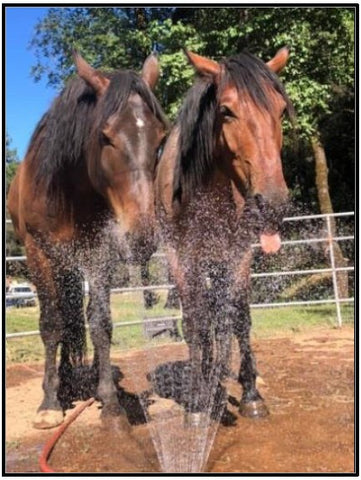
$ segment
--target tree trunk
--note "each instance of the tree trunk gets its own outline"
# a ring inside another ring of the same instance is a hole
[[[320,212],[323,214],[333,213],[333,208],[329,192],[327,159],[324,148],[320,140],[316,135],[311,139],[311,143],[315,160],[315,179],[318,197]],[[337,275],[338,297],[341,298],[348,298],[348,272],[338,272]],[[339,242],[333,242],[333,247],[335,263],[335,267],[347,267],[347,261],[343,256],[342,251],[338,243]],[[336,224],[335,219],[331,216],[331,226],[332,236],[336,236]]]
[[[145,8],[135,8],[136,25],[138,30],[146,30],[147,24],[147,20]]]

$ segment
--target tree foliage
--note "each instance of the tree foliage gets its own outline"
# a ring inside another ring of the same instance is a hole
[[[16,148],[10,148],[11,146],[12,140],[8,132],[6,132],[5,155],[6,173],[5,171],[6,177],[6,191],[7,193],[11,182],[14,177],[19,164],[19,160]]]
[[[6,169],[5,173],[6,179],[6,193],[7,193],[11,182],[15,176],[19,164],[19,160],[16,148],[11,148],[12,140],[8,132],[6,132],[5,149],[5,159]],[[24,255],[24,249],[19,240],[15,236],[13,228],[11,224],[6,224],[6,256],[15,256]],[[19,276],[27,278],[27,270],[24,262],[14,261],[16,262],[7,262],[6,269],[7,275]],[[6,217],[8,217],[8,212],[6,212]]]
[[[46,17],[37,24],[31,44],[37,57],[32,73],[35,79],[46,77],[49,83],[60,87],[73,72],[72,48],[77,48],[93,66],[104,69],[127,68],[140,70],[145,57],[154,49],[159,52],[162,72],[157,95],[171,119],[175,117],[184,93],[191,84],[194,73],[184,57],[183,48],[217,59],[240,52],[245,48],[266,61],[281,47],[288,45],[291,51],[291,57],[282,77],[297,114],[297,143],[290,123],[285,123],[285,172],[295,198],[315,206],[316,201],[311,143],[312,136],[322,138],[329,162],[331,187],[335,183],[333,179],[341,176],[341,183],[348,192],[346,196],[334,189],[334,198],[339,204],[339,208],[347,208],[346,203],[352,201],[354,154],[354,44],[355,10],[351,7],[305,7],[179,8],[164,7],[134,8],[104,7],[50,8]],[[340,150],[337,136],[342,136],[342,143],[346,148]]]

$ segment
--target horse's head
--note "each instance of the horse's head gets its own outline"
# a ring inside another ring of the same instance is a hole
[[[75,54],[75,62],[79,76],[93,89],[97,97],[97,104],[94,110],[94,121],[88,146],[89,152],[88,173],[93,186],[107,201],[116,218],[123,239],[127,239],[128,253],[132,259],[142,259],[154,250],[154,224],[155,218],[153,184],[158,149],[165,134],[166,122],[159,105],[152,91],[156,84],[159,76],[159,67],[157,57],[153,54],[148,57],[144,63],[141,76],[129,71],[119,71],[108,75],[93,69],[79,54]]]
[[[281,160],[282,134],[282,117],[285,110],[291,108],[286,95],[276,75],[286,64],[289,55],[288,48],[283,48],[266,64],[251,55],[244,53],[227,59],[219,63],[190,52],[186,52],[190,61],[197,71],[206,81],[211,82],[215,91],[213,132],[215,141],[213,151],[218,166],[232,181],[238,191],[258,215],[258,228],[261,238],[261,243],[265,251],[277,251],[281,242],[277,233],[281,220],[281,215],[288,196],[288,190],[283,176]]]

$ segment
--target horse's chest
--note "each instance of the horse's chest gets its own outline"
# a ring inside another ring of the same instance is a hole
[[[200,255],[205,255],[215,257],[224,257],[232,248],[234,244],[234,234],[237,223],[237,218],[234,206],[224,198],[215,196],[208,198],[205,196],[191,206],[184,217],[183,232],[184,236],[182,242],[194,251],[198,251]]]

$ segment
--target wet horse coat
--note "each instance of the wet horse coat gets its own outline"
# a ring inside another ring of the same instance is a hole
[[[193,404],[190,411],[197,412],[207,408],[211,379],[216,374],[221,378],[228,373],[231,337],[231,331],[237,337],[242,359],[238,379],[242,385],[241,414],[252,416],[267,415],[267,409],[256,387],[256,366],[250,343],[249,280],[252,242],[259,238],[263,249],[266,253],[276,252],[281,245],[278,231],[288,194],[282,171],[280,154],[282,143],[281,118],[285,110],[291,113],[291,106],[276,73],[287,63],[288,49],[281,49],[267,65],[247,52],[230,58],[219,63],[187,51],[188,57],[198,74],[197,80],[186,96],[178,119],[167,140],[157,169],[156,186],[157,211],[183,308],[183,329],[192,365]]]
[[[45,347],[44,396],[34,423],[37,428],[49,428],[63,421],[63,405],[59,395],[59,384],[69,376],[72,368],[82,365],[85,349],[85,332],[82,281],[84,273],[89,282],[89,298],[87,314],[94,351],[94,371],[98,381],[97,396],[103,401],[103,413],[117,414],[121,413],[112,376],[109,356],[112,329],[109,303],[111,270],[118,260],[145,263],[156,248],[154,237],[154,203],[153,184],[157,150],[165,134],[166,122],[160,107],[152,92],[159,75],[158,61],[155,55],[148,56],[140,76],[130,71],[119,71],[106,75],[90,67],[77,52],[74,57],[78,75],[71,80],[40,121],[34,132],[24,161],[19,168],[9,192],[8,205],[16,233],[25,245],[29,270],[36,286],[40,305],[40,332]],[[55,359],[61,345],[61,361],[58,371]]]

